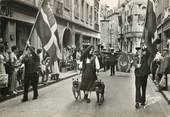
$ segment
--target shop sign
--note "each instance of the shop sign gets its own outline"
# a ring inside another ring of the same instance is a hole
[[[12,10],[9,8],[5,6],[0,6],[0,15],[2,15],[12,17]]]

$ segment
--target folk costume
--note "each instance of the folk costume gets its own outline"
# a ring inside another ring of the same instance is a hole
[[[90,101],[90,99],[88,99],[88,93],[89,91],[93,91],[94,89],[94,84],[97,79],[96,71],[99,70],[100,66],[97,56],[92,56],[94,55],[89,56],[89,53],[92,48],[93,48],[93,46],[89,46],[84,52],[81,57],[80,59],[82,62],[82,78],[81,82],[80,89],[84,91],[85,95],[84,99],[86,100],[87,99],[88,104]]]

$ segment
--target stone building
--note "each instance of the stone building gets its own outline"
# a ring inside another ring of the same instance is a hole
[[[50,0],[51,7],[55,15],[57,21],[58,27],[59,37],[63,48],[69,47],[73,47],[78,49],[82,49],[86,47],[90,44],[96,45],[95,46],[97,50],[97,46],[100,42],[99,23],[99,0]],[[10,46],[15,45],[21,50],[23,50],[25,46],[26,40],[27,40],[30,33],[30,31],[35,21],[35,18],[37,14],[40,0],[1,0],[0,9],[0,18],[1,16],[0,23],[0,38],[3,40],[8,42]],[[37,36],[36,31],[34,31],[31,40],[31,44],[37,48],[41,47],[41,43]]]
[[[101,36],[101,42],[104,48],[104,49],[109,50],[111,48],[115,48],[113,49],[118,50],[119,46],[118,48],[118,41],[117,43],[118,35],[118,13],[116,9],[111,9],[106,5],[102,5],[101,7],[100,18]]]
[[[26,41],[28,38],[30,31],[35,19],[38,9],[35,5],[35,1],[33,0],[24,0],[26,1],[20,0],[1,0],[0,9],[0,35],[1,41],[7,41],[10,47],[14,45],[15,45],[21,50],[23,50],[25,46]]]
[[[119,41],[121,50],[130,53],[134,53],[136,52],[135,48],[139,46],[140,46],[142,35],[144,24],[146,12],[146,0],[129,0],[124,2],[123,2],[119,8]]]
[[[157,32],[159,37],[162,41],[164,43],[161,43],[159,49],[162,50],[163,48],[167,48],[167,46],[170,50],[170,0],[157,0],[156,6],[156,10],[157,24]]]
[[[119,25],[118,22],[118,16],[119,14],[116,8],[113,13],[112,11],[109,15],[108,13],[108,17],[107,17],[109,21],[109,32],[110,36],[109,34],[110,44],[111,48],[112,48],[116,51],[118,51],[120,48],[120,46],[118,42],[118,33],[119,35],[118,30]]]
[[[110,34],[109,31],[110,33],[109,26],[109,20],[107,19],[102,19],[104,20],[100,20],[101,34],[101,44],[103,47],[103,49],[109,49],[110,47],[110,41],[109,36],[110,38]]]

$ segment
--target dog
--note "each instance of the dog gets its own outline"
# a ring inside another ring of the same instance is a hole
[[[71,79],[73,80],[72,85],[72,91],[75,98],[77,101],[79,99],[80,101],[81,97],[80,84],[79,80],[77,79]]]
[[[95,89],[97,98],[97,102],[99,106],[100,105],[103,104],[104,100],[105,86],[104,82],[100,81],[102,80],[98,80],[96,81],[95,82]]]

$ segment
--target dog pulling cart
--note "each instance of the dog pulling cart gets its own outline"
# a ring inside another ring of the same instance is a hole
[[[96,96],[98,105],[100,105],[104,102],[104,98],[105,86],[104,82],[103,82],[100,80],[96,80],[94,84],[93,89],[91,92],[96,92]],[[77,77],[72,79],[72,89],[73,95],[76,101],[77,100],[81,100],[81,91],[83,90],[80,89],[81,81],[79,81],[79,78],[82,76],[78,75]]]

